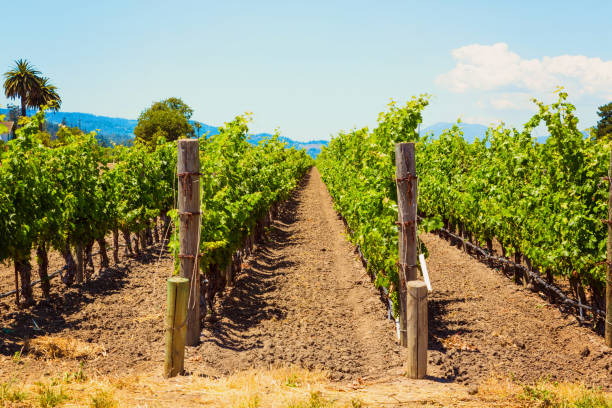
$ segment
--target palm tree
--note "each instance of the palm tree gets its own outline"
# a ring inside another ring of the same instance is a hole
[[[50,110],[58,111],[61,104],[61,99],[57,91],[57,87],[53,85],[49,82],[49,78],[43,77],[39,77],[39,87],[28,94],[26,105],[29,107],[35,107],[40,109],[44,105],[48,106]]]
[[[26,108],[28,101],[28,96],[33,92],[35,92],[40,89],[40,71],[37,70],[26,60],[21,59],[16,61],[13,69],[4,74],[5,79],[4,88],[6,97],[11,99],[20,98],[21,102],[21,115],[26,117]]]

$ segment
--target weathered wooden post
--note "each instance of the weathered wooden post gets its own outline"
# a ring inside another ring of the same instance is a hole
[[[607,245],[607,261],[606,266],[607,270],[606,291],[606,305],[605,328],[605,344],[612,349],[612,264],[611,266],[612,258],[612,224],[610,220],[612,220],[612,151],[611,149],[610,158],[610,166],[608,174],[609,188],[608,216],[607,223],[608,230]]]
[[[407,295],[406,282],[417,279],[417,235],[416,231],[417,205],[417,181],[414,143],[398,143],[395,147],[396,179],[397,193],[399,238],[398,242],[399,248],[399,257],[398,261],[400,284],[399,290],[400,300],[400,343],[403,347],[408,345],[406,316],[407,304]]]
[[[165,378],[173,377],[183,372],[184,368],[184,355],[187,326],[187,306],[189,298],[189,291],[190,287],[188,279],[181,277],[175,276],[167,279],[167,299],[166,322],[165,334],[166,338],[166,345],[164,371]]]
[[[407,345],[408,351],[407,374],[410,378],[417,379],[421,379],[425,377],[427,372],[428,329],[427,302],[427,298],[428,290],[425,282],[414,280],[407,282],[407,307],[406,311],[407,331]]]
[[[200,332],[200,290],[199,267],[198,262],[200,227],[199,219],[200,215],[200,193],[199,172],[200,168],[199,157],[199,145],[197,139],[180,139],[178,143],[178,155],[177,174],[179,181],[178,201],[179,219],[179,240],[180,276],[190,280],[190,293],[187,314],[187,325],[186,344],[192,346],[199,342]]]

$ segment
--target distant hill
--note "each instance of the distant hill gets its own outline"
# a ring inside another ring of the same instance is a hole
[[[71,127],[78,127],[86,132],[95,131],[98,133],[98,139],[102,142],[106,143],[111,142],[118,144],[131,144],[134,138],[133,132],[138,120],[92,115],[94,114],[75,112],[47,112],[46,117],[47,121],[52,125],[48,129],[50,133],[55,134],[58,124],[63,123]],[[314,158],[320,153],[322,147],[327,145],[328,141],[320,140],[309,142],[300,142],[284,137],[280,138],[290,146],[299,149],[305,149],[310,156]],[[219,133],[218,127],[209,125],[202,123],[200,134],[204,134],[215,135]],[[258,143],[262,138],[272,136],[266,132],[258,134],[250,135],[249,141],[254,144]],[[0,115],[4,115],[8,114],[8,109],[0,109]],[[28,111],[28,115],[34,114],[34,111]]]
[[[485,136],[488,128],[487,126],[479,124],[474,124],[462,123],[458,125],[462,128],[464,135],[464,139],[470,143],[474,141],[477,137],[481,139]],[[445,130],[451,128],[454,124],[452,123],[440,122],[420,130],[423,136],[428,133],[433,133],[434,137],[438,137]],[[550,135],[544,135],[535,137],[537,143],[544,144]],[[589,131],[581,131],[585,138],[589,136]]]

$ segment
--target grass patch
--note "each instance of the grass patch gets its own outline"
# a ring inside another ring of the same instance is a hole
[[[4,404],[6,402],[19,402],[24,401],[27,397],[27,393],[18,389],[13,389],[13,381],[8,381],[10,382],[0,383],[0,403]]]
[[[48,408],[55,407],[59,405],[70,398],[63,392],[62,388],[54,385],[53,383],[49,384],[38,383],[38,401],[41,408]]]
[[[530,386],[524,386],[521,394],[519,394],[519,399],[535,402],[541,407],[560,408],[612,408],[612,397],[597,389],[590,389],[581,384],[569,383],[561,383],[542,381]]]
[[[544,408],[612,408],[612,395],[596,388],[591,388],[579,383],[560,383],[544,379],[528,386],[508,378],[501,377],[490,379],[478,387],[478,396],[487,400],[494,401],[503,400],[514,401],[516,405]]]
[[[258,395],[254,395],[256,396],[252,396],[245,401],[238,405],[238,408],[258,408],[261,406],[260,399]]]
[[[22,364],[22,363],[21,359],[22,355],[21,351],[17,351],[13,354],[12,358],[13,362],[17,365]]]
[[[90,398],[92,399],[91,404],[91,408],[118,408],[118,401],[114,397],[112,393],[105,391],[98,391]]]
[[[80,362],[79,369],[74,372],[65,372],[63,376],[63,382],[67,384],[73,383],[74,382],[81,383],[87,380],[87,376],[84,372],[83,367],[84,366],[83,362]]]
[[[294,403],[290,403],[286,408],[330,408],[334,407],[334,402],[330,400],[325,398],[320,392],[313,392],[307,401],[303,401]]]
[[[358,399],[353,399],[348,403],[340,403],[337,401],[324,397],[321,392],[311,392],[309,397],[307,400],[294,402],[290,403],[286,408],[366,408],[362,401]]]
[[[298,387],[300,386],[300,382],[296,374],[291,374],[293,375],[288,376],[285,382],[285,386],[290,387],[294,387],[292,388]]]

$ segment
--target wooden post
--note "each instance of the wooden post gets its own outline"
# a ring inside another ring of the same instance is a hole
[[[180,139],[178,143],[178,164],[177,174],[179,181],[178,190],[179,228],[179,240],[180,276],[186,278],[190,281],[190,300],[188,306],[188,312],[186,344],[190,346],[198,344],[200,335],[200,285],[198,260],[200,228],[199,221],[200,214],[199,149],[198,139]]]
[[[408,351],[407,372],[407,377],[415,379],[421,379],[425,377],[427,373],[428,328],[427,305],[427,297],[428,291],[425,282],[415,280],[407,282],[407,308],[406,312],[407,328],[407,347]]]
[[[610,166],[608,175],[608,179],[610,183],[609,188],[608,217],[608,221],[607,226],[608,226],[607,249],[607,270],[606,293],[606,305],[605,328],[605,344],[612,349],[612,267],[610,263],[612,262],[612,225],[610,221],[612,218],[612,151],[611,149],[610,160]]]
[[[399,260],[398,258],[400,285],[399,289],[400,317],[400,343],[403,347],[408,345],[406,327],[406,282],[417,279],[417,236],[416,232],[417,202],[417,181],[414,143],[397,143],[395,147],[396,179],[398,212],[399,248]]]
[[[166,378],[173,377],[183,372],[184,368],[184,355],[187,325],[187,306],[189,298],[189,280],[185,278],[175,276],[167,279],[167,300],[166,323],[165,333],[166,339],[166,344],[164,374]]]

